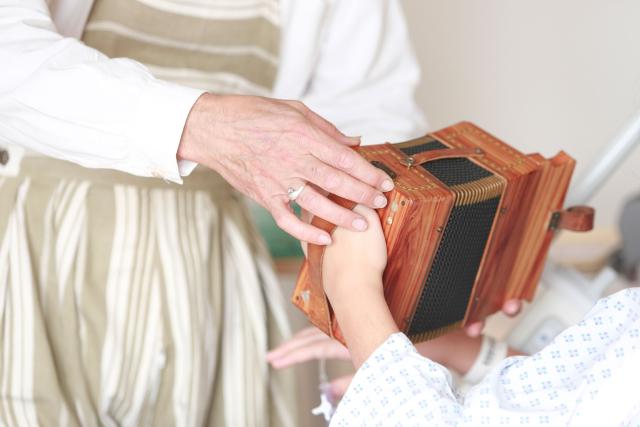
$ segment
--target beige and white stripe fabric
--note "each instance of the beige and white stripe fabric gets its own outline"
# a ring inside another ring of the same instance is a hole
[[[213,173],[196,171],[181,188],[155,179],[133,177],[116,172],[88,170],[68,163],[28,157],[23,165],[21,177],[1,180],[0,241],[0,426],[133,426],[156,425],[197,426],[243,426],[294,425],[290,378],[269,371],[264,361],[265,351],[289,333],[281,294],[262,245],[258,241],[239,195]]]
[[[157,78],[219,93],[270,95],[278,69],[280,39],[278,1],[272,0],[96,0],[82,38],[85,43],[112,57],[127,57],[145,64]]]
[[[264,354],[289,334],[283,299],[265,249],[250,221],[241,196],[212,171],[198,169],[179,187],[156,179],[135,177],[112,171],[86,169],[61,161],[35,157],[24,159],[19,177],[0,178],[0,426],[295,426],[294,384],[288,374],[270,372]],[[129,57],[142,62],[161,78],[220,93],[270,94],[278,68],[279,16],[277,0],[97,0],[84,35],[85,42],[113,57]]]

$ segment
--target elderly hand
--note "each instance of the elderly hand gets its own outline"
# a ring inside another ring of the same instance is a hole
[[[203,94],[193,106],[186,123],[178,151],[178,157],[205,165],[217,171],[234,187],[258,202],[270,212],[280,227],[299,240],[324,245],[332,243],[329,234],[298,219],[290,208],[288,189],[296,189],[308,183],[295,200],[304,209],[337,225],[357,231],[364,231],[368,224],[363,217],[330,201],[321,193],[321,189],[373,208],[385,207],[387,201],[382,192],[393,189],[393,182],[385,173],[371,165],[349,147],[359,145],[359,139],[344,136],[331,124],[299,102],[248,96]]]

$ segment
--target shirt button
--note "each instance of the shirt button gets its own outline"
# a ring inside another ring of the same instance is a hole
[[[4,166],[7,165],[10,159],[9,153],[8,150],[2,149],[0,149],[0,165]]]

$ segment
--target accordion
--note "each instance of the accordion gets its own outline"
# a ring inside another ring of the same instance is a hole
[[[383,277],[385,299],[398,326],[413,342],[434,338],[452,329],[478,321],[499,310],[507,299],[532,300],[554,232],[560,229],[587,231],[593,227],[593,209],[581,206],[562,210],[563,202],[576,161],[562,151],[550,160],[538,154],[525,155],[472,124],[464,122],[414,140],[402,143],[358,147],[359,153],[375,166],[385,171],[395,182],[395,189],[387,193],[388,205],[378,211],[387,244],[388,262]],[[316,326],[332,337],[345,342],[322,287],[322,246],[310,245],[295,287],[292,302],[304,312]],[[335,225],[316,217],[313,224],[331,233]],[[353,209],[354,203],[331,194],[332,201]]]

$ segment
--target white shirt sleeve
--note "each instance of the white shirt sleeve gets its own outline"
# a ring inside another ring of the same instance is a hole
[[[425,134],[427,127],[423,113],[415,103],[414,94],[419,81],[420,70],[412,48],[400,2],[396,0],[369,0],[365,1],[339,1],[333,2],[320,35],[318,53],[308,89],[302,99],[309,107],[333,123],[344,133],[351,136],[362,136],[364,144],[402,141]]]
[[[112,59],[72,38],[66,38],[57,33],[44,0],[4,0],[0,6],[0,143],[19,145],[52,157],[63,159],[91,168],[110,168],[141,176],[154,176],[181,183],[180,172],[176,154],[183,128],[190,109],[202,92],[155,79],[144,66],[132,60],[120,58]],[[192,164],[185,163],[184,173],[193,168]]]
[[[597,303],[584,320],[562,333],[542,351],[530,357],[515,357],[507,359],[464,396],[457,395],[452,386],[451,377],[445,368],[421,356],[403,334],[394,334],[372,354],[357,372],[332,421],[331,426],[498,426],[531,425],[578,426],[593,425],[622,426],[640,425],[640,399],[637,389],[640,379],[640,288],[622,291]]]

